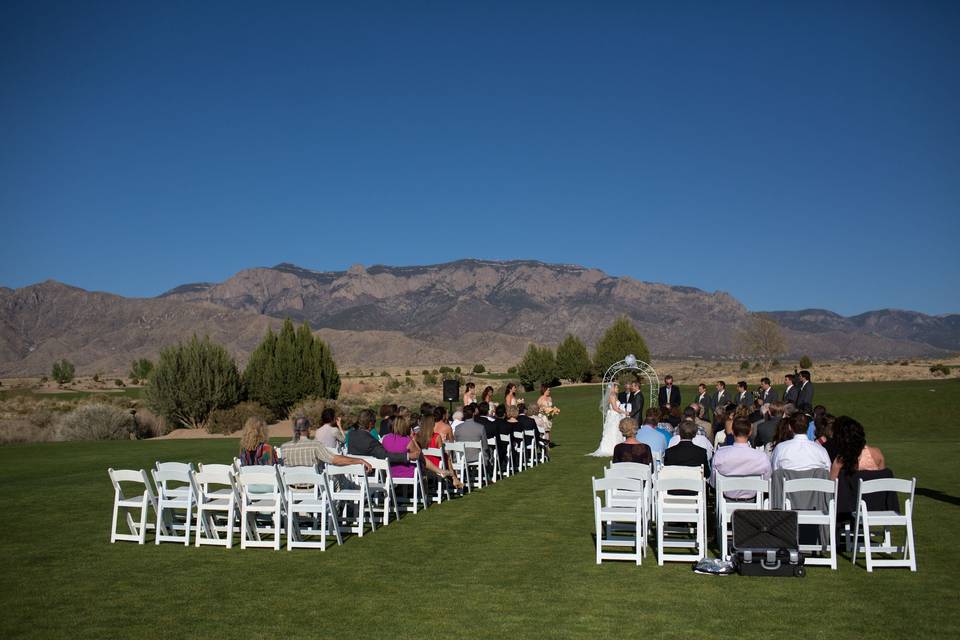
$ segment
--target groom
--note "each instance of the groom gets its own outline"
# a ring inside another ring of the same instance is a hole
[[[627,389],[624,395],[623,403],[628,403],[631,405],[630,416],[640,423],[640,419],[643,415],[644,403],[643,395],[640,390],[640,383],[636,379],[627,384]]]

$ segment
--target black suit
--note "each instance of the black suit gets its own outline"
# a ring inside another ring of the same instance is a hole
[[[736,404],[739,406],[752,406],[753,402],[753,398],[751,392],[744,390],[746,391],[738,391],[736,395]]]
[[[386,459],[392,464],[405,464],[409,462],[407,453],[403,452],[392,453],[386,451],[382,444],[367,430],[358,428],[352,431],[349,436],[348,454],[374,457],[380,459]]]
[[[764,393],[761,399],[763,403],[771,403],[775,402],[779,399],[777,391],[771,386]]]
[[[704,419],[709,421],[715,408],[713,397],[706,392],[701,395],[698,395],[696,402],[702,406]]]
[[[724,405],[733,401],[731,394],[724,389],[722,392],[718,391],[713,400],[713,408],[715,412],[717,408],[722,408]]]
[[[769,443],[773,442],[780,419],[772,417],[759,423],[755,429],[754,446],[759,447]]]
[[[793,385],[785,390],[783,398],[784,403],[789,403],[795,406],[797,405],[797,400],[799,392],[799,388],[797,385]]]
[[[665,385],[660,387],[658,395],[658,405],[662,408],[669,403],[671,407],[681,406],[682,402],[680,390],[677,386],[671,385],[669,402],[667,396],[667,386]]]
[[[663,465],[668,466],[673,465],[694,467],[699,466],[703,468],[705,477],[709,475],[709,463],[706,450],[695,444],[690,440],[682,440],[675,445],[666,449],[663,458]]]
[[[807,381],[806,383],[802,382],[798,391],[797,408],[806,410],[813,408],[813,397],[814,391],[812,382]]]
[[[630,392],[626,392],[623,396],[621,404],[629,403],[631,406],[630,417],[636,419],[640,424],[643,413],[644,407],[644,398],[642,392],[638,392],[634,393]]]

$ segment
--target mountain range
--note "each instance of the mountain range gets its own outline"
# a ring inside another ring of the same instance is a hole
[[[737,333],[748,324],[753,314],[730,294],[611,276],[597,269],[532,261],[494,261],[467,259],[438,265],[398,267],[356,265],[345,271],[320,272],[288,264],[243,270],[223,282],[184,284],[153,298],[132,298],[85,290],[51,281],[16,289],[0,288],[0,375],[37,375],[49,372],[52,362],[64,356],[84,372],[124,370],[135,357],[155,357],[159,349],[196,333],[217,340],[243,361],[269,326],[276,326],[285,318],[308,322],[330,344],[341,366],[421,366],[481,362],[499,365],[515,363],[530,341],[553,346],[571,332],[592,346],[617,316],[626,314],[646,339],[655,357],[737,358]],[[759,312],[782,325],[790,356],[805,354],[815,358],[875,358],[945,356],[960,350],[960,314],[932,316],[916,312],[885,309],[847,317],[822,309]]]

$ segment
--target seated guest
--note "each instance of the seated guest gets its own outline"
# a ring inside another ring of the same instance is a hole
[[[733,429],[734,441],[732,445],[720,448],[713,457],[712,463],[713,467],[709,481],[711,486],[715,486],[717,473],[724,476],[760,476],[764,479],[768,479],[772,471],[770,462],[766,454],[762,451],[751,447],[749,441],[752,431],[752,426],[748,419],[739,418],[734,420]],[[727,498],[735,500],[753,499],[756,492],[746,491],[732,491],[724,493]]]
[[[489,421],[482,416],[478,418],[473,412],[479,409],[474,405],[468,405],[464,407],[464,417],[465,421],[459,425],[455,435],[455,442],[480,442],[485,457],[489,458],[489,448],[487,443],[486,430]],[[475,462],[479,453],[474,449],[467,449],[466,454],[466,458],[468,462]],[[486,402],[481,402],[480,406],[486,408],[490,407]]]
[[[381,419],[377,430],[381,438],[392,431],[392,425],[399,407],[395,404],[382,404],[380,408],[379,413]]]
[[[371,464],[361,459],[333,453],[317,438],[310,440],[309,435],[310,423],[304,416],[294,421],[294,438],[280,447],[284,467],[293,467],[297,466],[314,467],[318,464],[348,465],[355,464],[362,464],[367,471],[371,470]]]
[[[478,420],[482,426],[483,424],[484,434],[487,439],[493,438],[496,446],[495,447],[502,466],[506,459],[506,453],[509,448],[509,445],[500,441],[499,434],[506,434],[512,436],[514,425],[507,424],[507,407],[502,404],[493,409],[494,417],[494,421],[482,420]]]
[[[716,416],[719,420],[719,424],[714,425],[715,434],[713,443],[715,448],[727,445],[733,441],[732,430],[733,421],[737,416],[738,405],[729,402],[723,409],[717,409]]]
[[[783,414],[783,403],[778,401],[763,406],[767,406],[766,418],[756,425],[754,439],[754,446],[760,448],[773,442],[775,438],[777,427]]]
[[[823,446],[830,457],[832,462],[837,457],[836,440],[834,437],[834,429],[837,418],[829,413],[821,417],[816,425],[815,436],[815,440]]]
[[[452,415],[451,428],[455,434],[456,429],[463,421],[463,406],[454,411]]]
[[[381,440],[384,449],[389,453],[398,453],[402,454],[408,451],[412,442],[411,429],[412,425],[410,419],[405,417],[392,420],[392,431]],[[407,462],[392,464],[390,468],[392,476],[398,478],[412,478],[415,474],[416,462]]]
[[[621,420],[619,424],[620,431],[625,438],[624,442],[617,444],[614,449],[612,462],[616,463],[621,462],[633,462],[647,464],[653,464],[653,457],[649,446],[636,440],[637,424],[633,418],[627,417]]]
[[[442,466],[440,457],[435,455],[423,455],[424,465],[427,471],[439,477],[452,479],[455,488],[462,488],[462,483],[453,467],[449,454],[444,454],[446,458]],[[422,419],[419,430],[416,435],[416,443],[422,448],[440,449],[443,443],[440,435],[434,431],[435,422],[432,415]]]
[[[711,437],[712,431],[712,426],[710,422],[705,419],[706,411],[705,406],[695,402],[690,405],[684,412],[684,419],[687,419],[687,411],[692,412],[694,420],[698,426],[698,430],[706,437]]]
[[[451,425],[447,423],[447,409],[440,405],[432,408],[432,413],[435,423],[434,430],[441,435],[442,442],[454,442],[454,433]]]
[[[250,417],[245,421],[240,440],[240,456],[241,464],[245,466],[256,465],[271,465],[276,463],[275,453],[268,441],[267,429],[264,420],[258,417]]]
[[[659,410],[656,408],[649,408],[646,413],[645,422],[636,433],[635,438],[637,441],[648,445],[653,455],[662,454],[666,448],[667,440],[661,432],[656,429],[659,422]]]
[[[316,432],[314,439],[324,446],[333,449],[337,449],[340,444],[345,442],[345,433],[342,427],[342,418],[333,407],[327,407],[322,411],[321,416],[322,426]]]
[[[377,421],[373,410],[365,409],[360,412],[358,419],[358,427],[350,433],[348,440],[348,454],[367,456],[388,460],[392,464],[400,464],[417,460],[420,456],[420,449],[414,441],[407,452],[388,452],[379,440],[372,435],[371,431]]]
[[[778,443],[773,451],[772,465],[773,469],[806,470],[821,468],[830,471],[831,463],[827,452],[820,444],[810,440],[806,436],[808,423],[806,415],[802,413],[796,413],[789,420],[789,426],[792,433],[792,438]]]
[[[708,438],[702,433],[700,428],[693,419],[685,419],[684,422],[691,422],[697,429],[697,434],[693,437],[692,441],[695,445],[699,446],[705,450],[707,454],[708,460],[712,459],[714,452],[714,447]],[[675,446],[681,442],[681,439],[678,432],[671,437],[671,438],[668,444],[668,449]]]
[[[514,447],[519,444],[523,443],[523,440],[514,439],[514,434],[523,430],[523,426],[520,424],[518,407],[515,405],[509,405],[504,407],[505,413],[505,425],[511,437],[511,442]],[[517,469],[520,462],[520,455],[514,448],[514,463]],[[495,408],[499,411],[500,405]],[[505,431],[499,431],[502,433]]]
[[[763,403],[759,399],[755,399],[750,407],[751,411],[749,417],[750,422],[755,425],[762,421],[764,418],[763,409],[762,411]]]
[[[671,413],[671,409],[666,407],[661,407],[659,415],[656,430],[662,434],[667,442],[669,441],[674,432],[674,426],[670,421]]]
[[[710,471],[710,464],[705,450],[693,443],[693,439],[697,434],[697,428],[695,422],[689,421],[681,423],[678,432],[681,441],[676,445],[667,449],[663,456],[663,462],[664,466],[676,465],[680,466],[701,467],[706,476]]]
[[[532,431],[534,435],[534,439],[539,442],[543,439],[535,419],[527,415],[527,404],[522,402],[517,405],[517,419],[521,428],[524,432],[528,431]],[[539,408],[535,403],[533,406]]]
[[[828,409],[823,405],[818,405],[813,409],[813,413],[808,424],[807,437],[811,440],[816,440],[816,422],[826,414]]]
[[[861,471],[870,471],[886,469],[884,457],[880,449],[866,444],[865,432],[861,424],[848,416],[842,416],[837,418],[833,428],[837,454],[831,466],[830,473],[831,480],[839,477],[840,471],[845,469],[848,475]]]

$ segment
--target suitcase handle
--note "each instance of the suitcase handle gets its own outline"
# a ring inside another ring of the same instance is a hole
[[[761,559],[761,564],[765,570],[776,571],[781,567],[781,563],[780,559],[776,559],[775,563],[770,563],[765,559]]]

